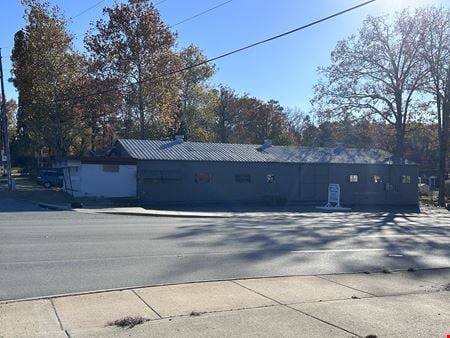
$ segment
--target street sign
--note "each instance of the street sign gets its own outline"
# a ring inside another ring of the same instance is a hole
[[[3,155],[2,156],[2,162],[7,162],[7,156]]]

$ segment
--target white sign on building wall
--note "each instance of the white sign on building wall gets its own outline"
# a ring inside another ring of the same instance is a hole
[[[331,205],[333,204],[337,206],[340,206],[340,185],[338,184],[329,184],[328,189],[328,204]]]
[[[335,211],[339,211],[352,210],[349,208],[345,208],[341,206],[340,186],[339,184],[331,183],[328,187],[328,197],[327,204],[323,207],[316,207],[323,210]]]

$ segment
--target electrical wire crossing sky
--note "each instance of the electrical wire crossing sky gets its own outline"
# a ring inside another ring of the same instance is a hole
[[[267,101],[271,99],[278,100],[284,107],[296,107],[308,112],[310,108],[310,100],[313,95],[313,87],[318,81],[317,67],[329,65],[331,52],[339,41],[357,33],[367,15],[382,15],[401,10],[408,6],[413,8],[427,5],[450,6],[449,0],[378,0],[374,1],[348,0],[337,1],[333,0],[300,1],[296,0],[271,1],[251,0],[198,0],[194,1],[172,0],[155,0],[154,4],[160,12],[162,20],[177,34],[177,50],[192,44],[202,49],[204,53],[217,67],[217,72],[211,80],[211,85],[223,84],[234,89],[241,94],[245,93]],[[113,6],[114,0],[80,0],[76,1],[64,0],[50,0],[51,4],[58,5],[69,20],[68,28],[75,37],[74,46],[77,50],[83,52],[83,35],[91,28],[91,24],[103,17],[102,10],[105,6]],[[2,48],[5,76],[10,78],[11,68],[10,57],[15,33],[26,25],[23,16],[24,9],[19,0],[10,0],[2,4],[2,12],[6,13],[0,23],[1,36],[0,44]],[[291,31],[345,10],[363,4],[363,6],[314,25],[295,34],[285,34]],[[6,99],[17,99],[17,93],[12,83],[6,82]],[[104,90],[117,90],[112,87]],[[119,4],[127,0],[118,0]],[[156,79],[145,79],[152,82]]]

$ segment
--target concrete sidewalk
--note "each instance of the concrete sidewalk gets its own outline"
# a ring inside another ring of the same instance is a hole
[[[139,216],[168,217],[177,217],[200,218],[230,218],[238,216],[247,217],[255,217],[259,213],[237,212],[230,212],[216,211],[212,212],[204,211],[196,211],[174,210],[169,210],[147,209],[140,207],[120,207],[116,208],[92,208],[74,209],[75,211],[87,213],[113,214],[116,215]]]
[[[240,217],[244,218],[261,217],[295,217],[307,213],[329,213],[333,211],[320,210],[315,207],[309,206],[287,207],[278,209],[265,208],[227,210],[222,208],[207,210],[183,209],[149,209],[141,207],[103,207],[99,208],[92,205],[81,208],[71,208],[70,204],[53,204],[38,202],[32,202],[45,209],[65,211],[74,211],[84,213],[91,213],[136,216],[169,217],[196,218],[229,218]],[[449,215],[447,210],[440,208],[428,208],[424,207],[418,208],[388,209],[390,208],[364,207],[359,207],[351,210],[350,212],[387,213],[401,213],[413,215],[419,214],[423,215],[430,214],[441,214],[445,217]],[[343,211],[341,210],[336,213],[347,213],[350,211]]]
[[[222,218],[245,217],[261,217],[269,215],[276,216],[292,217],[298,215],[299,211],[236,211],[202,211],[180,210],[148,209],[141,207],[111,207],[97,208],[93,207],[79,208],[71,208],[70,204],[52,204],[34,201],[33,203],[39,207],[51,210],[68,211],[74,211],[84,213],[88,213],[111,214],[116,215],[139,216],[168,217],[199,218]],[[316,211],[313,207],[311,210]]]
[[[450,268],[410,272],[402,272],[371,274],[347,274],[266,278],[205,282],[97,292],[76,295],[60,296],[31,300],[0,302],[0,337],[208,337],[240,336],[269,337],[277,336],[296,337],[365,337],[372,334],[378,337],[446,337],[450,332]]]

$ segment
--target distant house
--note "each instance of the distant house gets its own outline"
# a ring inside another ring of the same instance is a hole
[[[136,183],[131,183],[131,177],[126,180],[132,185],[136,184],[136,193],[138,198],[147,203],[293,203],[322,205],[327,199],[327,188],[329,183],[337,183],[341,185],[341,200],[344,205],[417,205],[418,201],[417,183],[418,177],[418,166],[407,162],[403,164],[394,158],[392,154],[382,150],[346,148],[342,146],[334,148],[320,148],[272,145],[268,140],[263,145],[247,144],[232,144],[185,142],[181,138],[173,141],[165,141],[121,139],[116,142],[113,155],[119,160],[136,161]]]
[[[136,175],[137,169],[136,165],[137,161],[133,159],[125,159],[102,156],[96,157],[71,157],[62,162],[57,164],[56,166],[63,169],[64,176],[63,185],[64,190],[75,197],[100,197],[111,198],[136,197]]]

